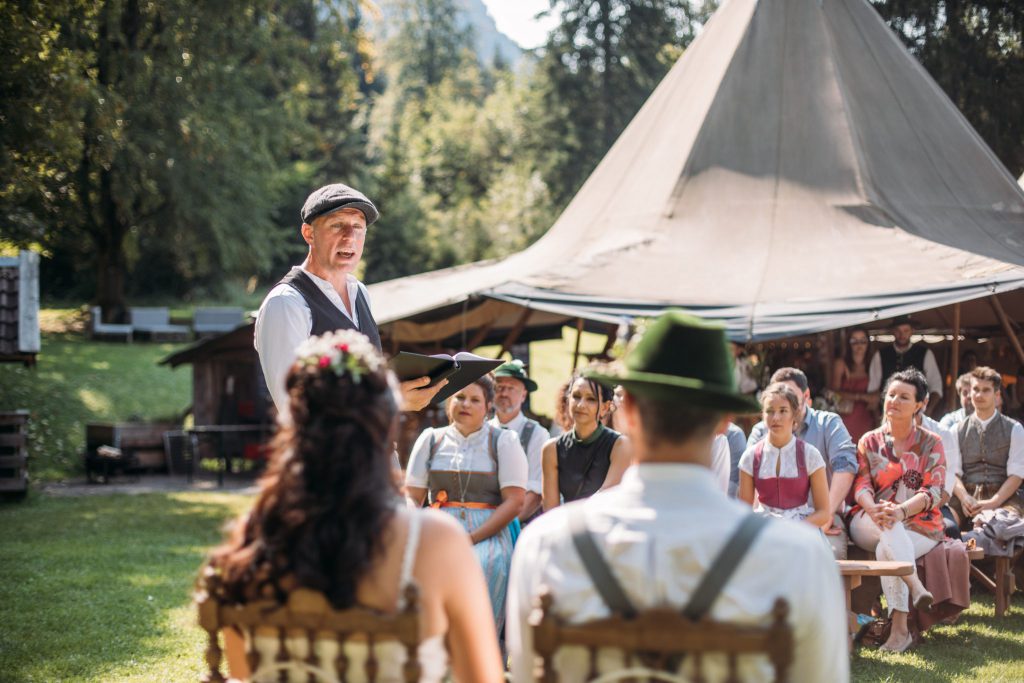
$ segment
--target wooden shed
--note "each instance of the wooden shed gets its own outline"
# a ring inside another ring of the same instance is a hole
[[[35,365],[37,355],[40,351],[39,308],[39,255],[33,252],[22,250],[17,257],[0,257],[0,362],[18,362],[30,367]]]
[[[193,413],[195,425],[259,424],[270,421],[272,402],[263,380],[257,353],[254,348],[254,323],[240,326],[229,332],[201,340],[163,359],[159,364],[174,367],[191,363],[193,370]]]

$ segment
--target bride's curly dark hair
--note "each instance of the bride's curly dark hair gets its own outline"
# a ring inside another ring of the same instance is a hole
[[[397,493],[392,476],[392,449],[398,404],[387,366],[381,361],[377,370],[363,370],[355,381],[351,373],[311,364],[295,363],[287,378],[291,424],[281,427],[271,443],[269,464],[252,510],[236,521],[225,542],[211,553],[206,580],[219,599],[232,604],[270,595],[283,602],[292,583],[322,592],[337,610],[355,605],[357,583],[380,556],[384,545],[384,532],[394,513]]]

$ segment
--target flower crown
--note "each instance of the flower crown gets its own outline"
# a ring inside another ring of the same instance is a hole
[[[301,343],[296,349],[297,363],[303,366],[315,366],[321,369],[329,369],[338,377],[350,374],[353,382],[358,383],[364,374],[376,372],[383,364],[383,360],[379,352],[366,336],[354,330],[340,330],[312,337]]]

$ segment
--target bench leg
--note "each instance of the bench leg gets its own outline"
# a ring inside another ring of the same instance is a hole
[[[1008,557],[995,557],[995,566],[996,602],[995,612],[997,617],[1003,617],[1008,608],[1010,593],[1012,589],[1013,581],[1009,559]]]

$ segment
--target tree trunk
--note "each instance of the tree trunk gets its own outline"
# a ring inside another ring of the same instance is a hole
[[[99,171],[99,201],[103,223],[93,232],[96,248],[97,302],[102,307],[104,320],[109,321],[126,322],[125,281],[127,266],[124,244],[128,229],[118,214],[113,185],[112,171],[108,169]]]
[[[612,81],[613,59],[612,37],[613,25],[611,14],[612,10],[610,0],[600,0],[599,5],[601,17],[600,21],[602,28],[602,55],[604,70],[602,76],[602,105],[603,109],[602,134],[605,145],[605,150],[609,149],[615,140],[614,110],[613,105],[614,94]]]

